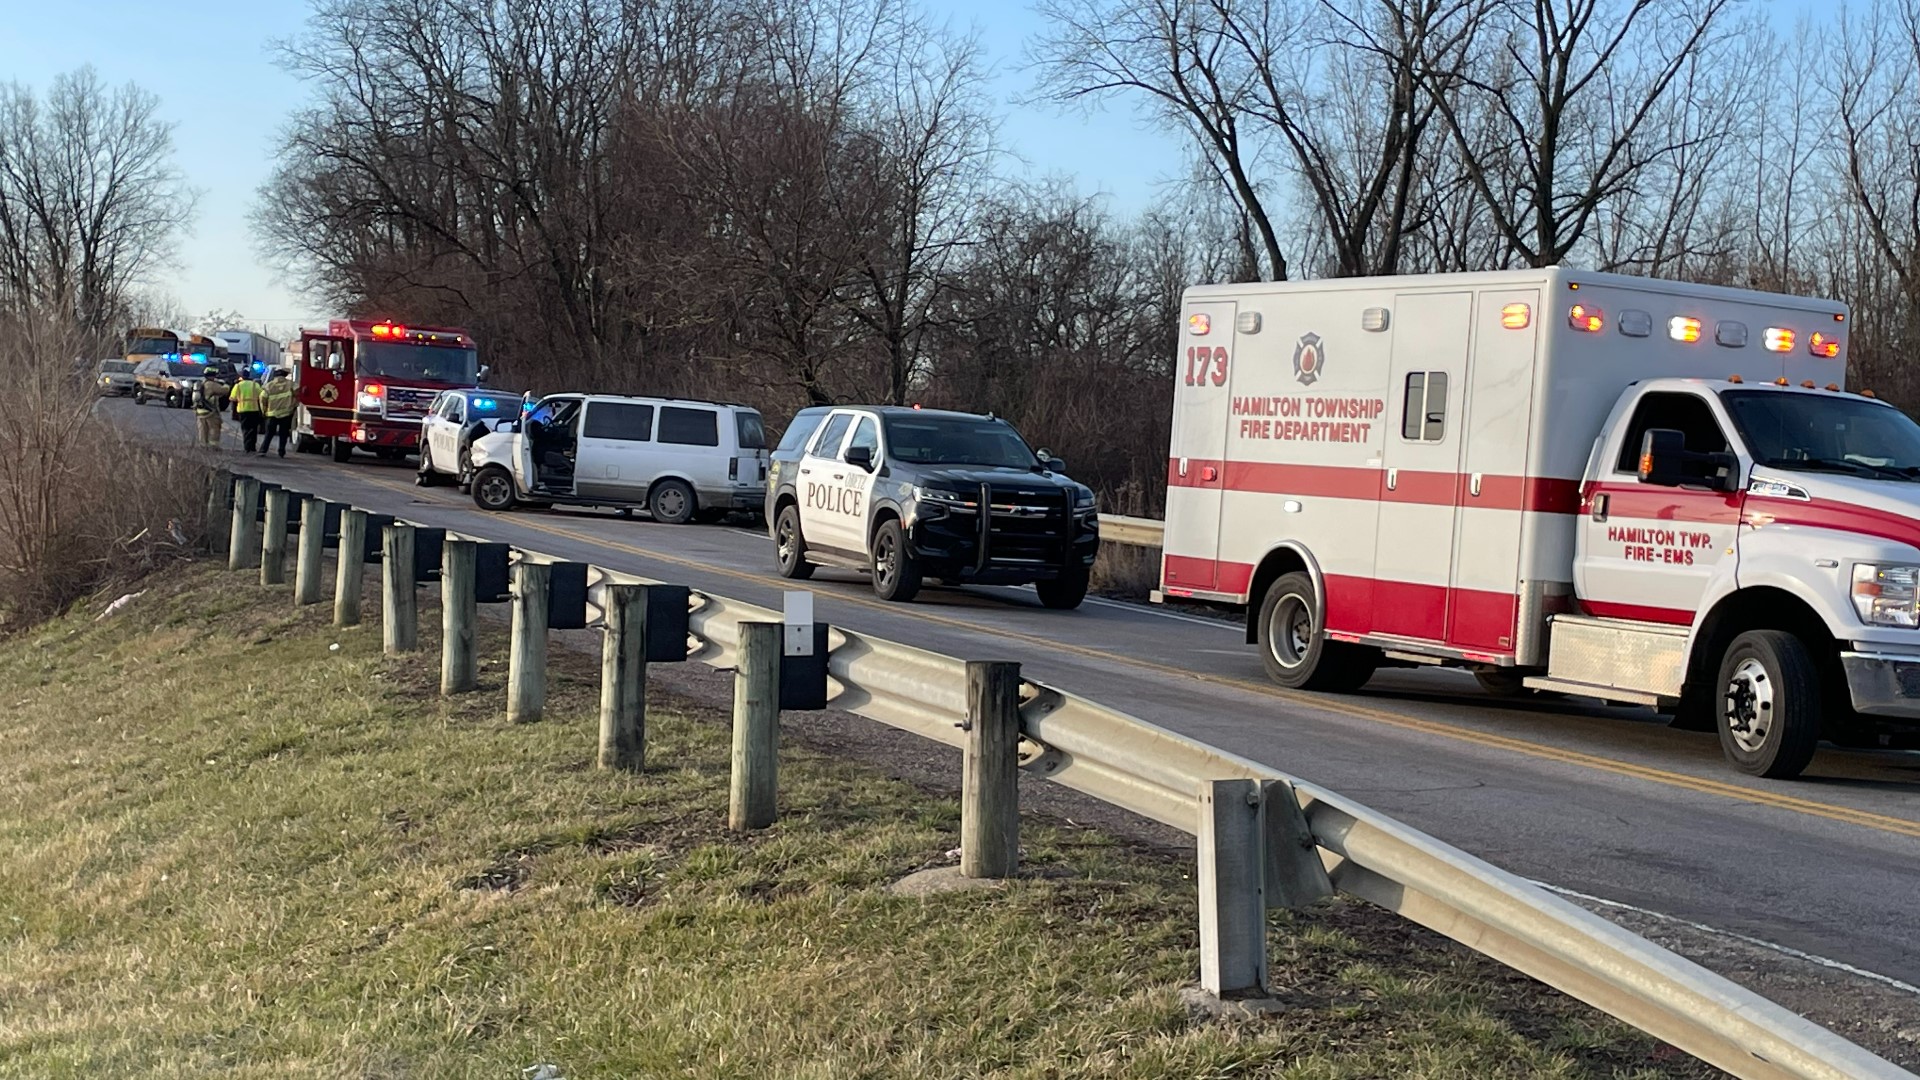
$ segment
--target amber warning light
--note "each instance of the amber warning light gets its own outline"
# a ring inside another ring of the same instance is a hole
[[[1501,326],[1508,329],[1524,329],[1530,324],[1530,306],[1523,303],[1506,304],[1502,309],[1501,316]]]
[[[1809,352],[1816,357],[1829,358],[1837,357],[1840,347],[1840,342],[1837,337],[1818,332],[1810,334],[1809,343]]]
[[[1196,313],[1189,316],[1188,323],[1190,333],[1195,336],[1206,336],[1210,330],[1210,317],[1203,313]]]
[[[1598,333],[1603,328],[1603,312],[1597,306],[1574,304],[1569,311],[1569,324],[1576,330],[1589,333]]]

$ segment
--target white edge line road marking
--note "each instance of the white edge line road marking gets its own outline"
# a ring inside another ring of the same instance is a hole
[[[1535,885],[1558,895],[1647,916],[1715,936],[1727,938],[1829,969],[1871,980],[1920,998],[1920,988],[1892,977],[1759,938],[1565,888],[1536,880]]]

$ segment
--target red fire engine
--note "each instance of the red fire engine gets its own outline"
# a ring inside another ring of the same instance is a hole
[[[298,406],[295,426],[298,448],[305,453],[330,450],[335,461],[347,462],[356,446],[382,457],[398,457],[418,448],[422,419],[441,390],[477,386],[488,371],[478,364],[476,348],[467,332],[454,328],[401,325],[389,321],[331,320],[326,330],[302,330],[297,373]]]

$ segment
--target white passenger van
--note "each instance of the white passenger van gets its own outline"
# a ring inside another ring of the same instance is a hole
[[[484,510],[505,511],[518,503],[609,507],[627,511],[644,507],[657,521],[678,524],[696,519],[715,520],[734,510],[759,510],[764,502],[768,455],[760,413],[746,406],[680,399],[570,393],[543,397],[518,423],[475,440],[470,451],[473,501]]]

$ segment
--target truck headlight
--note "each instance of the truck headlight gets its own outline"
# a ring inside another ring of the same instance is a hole
[[[1920,566],[1904,565],[1885,565],[1861,563],[1853,567],[1851,596],[1858,615],[1867,624],[1885,626],[1920,627]]]
[[[377,415],[384,415],[386,404],[385,386],[377,383],[368,383],[359,390],[357,396],[358,411]]]

